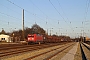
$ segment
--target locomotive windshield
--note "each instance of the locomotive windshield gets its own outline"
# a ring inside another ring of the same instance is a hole
[[[30,37],[35,37],[33,36],[27,36]]]

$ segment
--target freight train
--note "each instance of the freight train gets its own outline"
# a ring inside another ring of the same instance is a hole
[[[70,37],[68,36],[47,36],[45,40],[44,41],[48,43],[55,43],[66,42],[71,41]]]
[[[58,43],[64,41],[65,42],[66,41],[70,41],[70,37],[66,36],[45,36],[38,34],[28,34],[27,38],[27,42],[30,43]]]

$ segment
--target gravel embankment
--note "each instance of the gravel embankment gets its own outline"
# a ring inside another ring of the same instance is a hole
[[[41,55],[31,60],[42,60],[51,55],[63,49],[64,48],[66,47],[58,48],[65,45],[65,46],[69,46],[68,45],[73,43],[69,43],[66,45],[67,44],[61,45],[60,45],[52,47],[41,49],[33,51],[22,53],[15,55],[10,56],[2,58],[1,60],[23,60],[28,58],[42,53],[45,52],[49,51],[53,49],[60,48],[56,50],[45,54],[43,55]],[[72,55],[74,54],[68,51],[73,50],[71,49],[75,47],[74,46],[77,44],[73,45],[70,46],[70,47],[63,51],[58,54],[52,58],[50,59],[53,60],[59,60],[67,54],[67,53]]]

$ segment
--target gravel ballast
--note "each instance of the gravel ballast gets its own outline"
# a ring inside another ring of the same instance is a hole
[[[22,53],[19,54],[6,57],[4,57],[0,60],[20,60],[27,59],[29,57],[33,57],[31,56],[37,55],[44,52],[49,51],[53,49],[57,48],[61,46],[65,46],[63,45],[59,45],[57,46],[52,47],[41,49],[40,49],[28,52]]]

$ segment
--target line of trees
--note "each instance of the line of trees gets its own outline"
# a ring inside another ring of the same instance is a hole
[[[45,35],[46,33],[46,31],[38,25],[36,24],[34,24],[31,28],[25,27],[24,31],[24,35],[25,39],[27,39],[27,35],[30,34],[35,34],[33,33]],[[19,31],[14,31],[9,35],[12,36],[13,36],[14,33],[14,37],[20,36],[22,39],[22,30],[17,30]]]
[[[46,37],[47,37],[46,31],[38,25],[36,24],[34,24],[34,26],[33,24],[31,28],[25,27],[24,30],[24,35],[25,39],[27,39],[27,35],[30,34],[40,34]],[[19,42],[22,38],[22,30],[20,29],[21,30],[10,32],[12,33],[6,33],[3,29],[1,33],[10,35],[12,38],[12,39],[16,41],[17,40],[19,40]],[[68,36],[69,37],[65,36],[61,36],[53,35],[51,36],[56,36],[62,38],[66,38],[64,39],[69,38],[67,40],[71,38]]]

